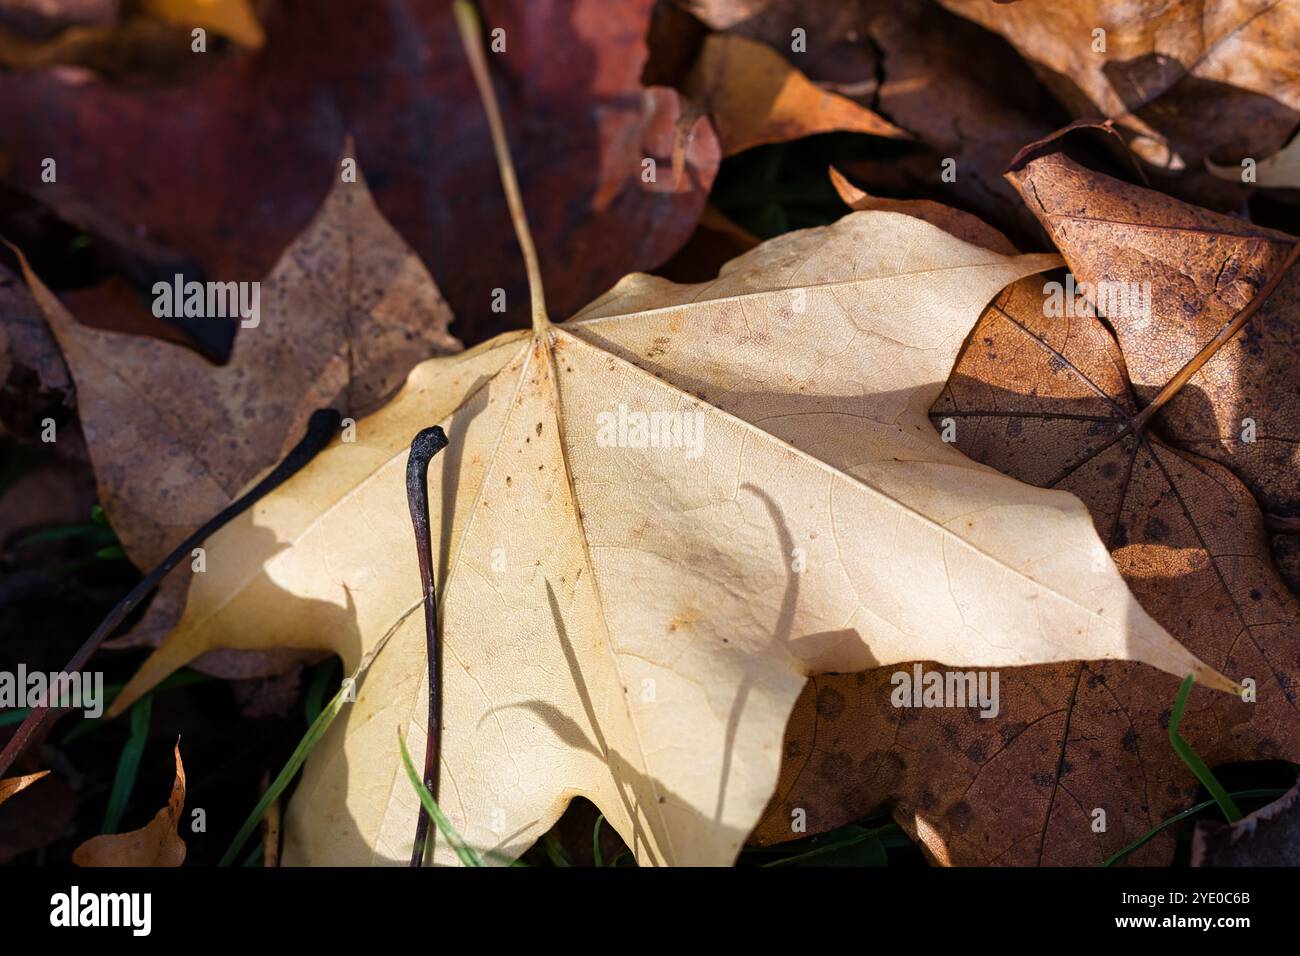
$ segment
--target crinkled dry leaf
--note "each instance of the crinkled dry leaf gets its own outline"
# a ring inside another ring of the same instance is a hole
[[[178,740],[174,752],[176,769],[174,782],[169,801],[146,826],[126,833],[96,836],[82,843],[73,853],[73,864],[83,867],[178,867],[183,864],[186,854],[186,844],[177,832],[183,810],[186,792],[186,780]]]
[[[1300,5],[1274,0],[1176,0],[1166,3],[1117,4],[1106,0],[1023,0],[1012,4],[981,0],[939,0],[944,6],[1006,37],[1037,70],[1042,80],[1077,117],[1107,116],[1135,134],[1130,145],[1143,160],[1167,171],[1200,170],[1204,158],[1235,155],[1266,156],[1276,152],[1294,129],[1300,113],[1300,66],[1293,52],[1300,27]]]
[[[426,672],[421,590],[404,493],[407,445],[418,429],[440,423],[452,441],[429,469],[445,651],[441,799],[453,823],[473,846],[516,855],[547,830],[577,793],[592,799],[644,863],[730,863],[774,789],[785,720],[808,675],[933,656],[958,665],[1000,666],[1081,659],[1128,658],[1232,688],[1151,620],[1126,588],[1076,497],[1026,486],[973,462],[940,440],[927,418],[976,315],[1007,282],[1058,263],[1056,256],[1003,257],[897,213],[858,212],[829,227],[783,235],[728,264],[716,281],[694,287],[632,275],[565,325],[505,335],[467,353],[421,364],[389,406],[358,424],[357,442],[328,447],[306,469],[210,540],[208,573],[197,582],[180,626],[115,701],[115,712],[208,648],[288,645],[339,651],[349,671],[373,654],[355,701],[313,753],[287,816],[286,863],[391,863],[409,859],[418,803],[403,778],[393,728],[403,726],[416,761],[424,747]],[[674,425],[650,446],[638,415]],[[435,859],[455,859],[441,841]]]

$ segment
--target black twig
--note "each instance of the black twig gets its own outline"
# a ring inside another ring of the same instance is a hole
[[[304,437],[268,475],[184,540],[157,566],[148,573],[108,614],[65,667],[67,673],[79,673],[101,644],[121,623],[158,585],[166,574],[208,537],[299,471],[326,446],[339,427],[340,415],[336,410],[327,408],[312,412]],[[60,710],[48,701],[34,708],[0,753],[0,777],[9,768],[34,737]]]
[[[436,587],[432,565],[427,477],[430,459],[449,444],[443,428],[434,426],[422,430],[412,440],[406,475],[408,504],[415,536],[424,603],[428,670],[428,703],[427,734],[423,777],[425,785],[436,802],[438,796],[438,775],[441,722],[441,646],[439,638]],[[422,805],[418,816],[410,867],[422,867],[430,821],[428,813]]]

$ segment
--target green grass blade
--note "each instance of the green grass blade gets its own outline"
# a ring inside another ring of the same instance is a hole
[[[121,752],[100,833],[109,834],[118,832],[119,825],[137,778],[139,766],[150,728],[152,708],[152,696],[146,696],[131,709],[129,737]]]
[[[596,819],[593,828],[593,854],[594,864],[597,868],[603,866],[600,844],[600,832],[604,819],[603,814],[599,814]]]
[[[267,810],[288,786],[308,756],[337,716],[347,699],[350,685],[344,684],[312,723],[282,768],[244,822],[236,836],[217,865],[224,867],[232,864],[244,844],[263,818]]]
[[[308,685],[303,697],[303,703],[306,722],[309,726],[318,717],[323,707],[326,689],[337,665],[333,659],[327,659],[312,669]]]
[[[1141,837],[1104,861],[1101,867],[1109,867],[1121,861],[1143,846],[1165,829],[1216,804],[1215,799],[1209,799],[1193,806],[1165,820],[1158,824]],[[1277,798],[1289,791],[1281,789],[1257,789],[1234,792],[1231,796],[1239,799],[1264,798]]]
[[[98,545],[102,547],[115,541],[113,533],[101,525],[92,523],[82,523],[57,526],[31,534],[19,540],[12,546],[14,550],[21,550],[36,544],[87,536],[94,537]]]
[[[483,862],[477,852],[465,842],[444,815],[412,764],[409,754],[399,728],[398,739],[402,760],[408,777],[426,811],[452,847],[463,864],[468,867],[483,867]]]
[[[571,859],[559,839],[551,832],[547,832],[543,837],[543,848],[549,860],[553,866],[561,868],[568,868],[573,866]]]
[[[1171,743],[1174,749],[1205,787],[1218,805],[1229,823],[1234,823],[1241,819],[1242,813],[1222,786],[1193,748],[1179,736],[1178,731],[1184,709],[1195,677],[1190,674],[1183,681],[1176,699],[1168,730]]]

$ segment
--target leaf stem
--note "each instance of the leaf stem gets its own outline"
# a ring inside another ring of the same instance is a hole
[[[497,162],[513,226],[524,258],[530,295],[532,323],[535,332],[539,334],[546,331],[551,325],[546,308],[539,262],[527,220],[498,103],[483,50],[481,25],[476,9],[468,0],[456,0],[453,7],[461,39],[489,125]]]
[[[407,497],[415,538],[423,595],[428,671],[428,718],[423,779],[425,787],[437,800],[441,721],[441,642],[439,636],[436,588],[432,566],[428,493],[428,471],[430,459],[449,444],[443,428],[433,426],[422,430],[413,438],[407,464]],[[425,853],[430,816],[422,805],[417,821],[410,867],[421,867]]]
[[[1135,417],[1127,430],[1140,434],[1151,418],[1181,390],[1187,383],[1246,323],[1262,306],[1272,294],[1300,255],[1300,242],[1292,246],[1284,262],[1246,306],[1177,373],[1145,408]]]

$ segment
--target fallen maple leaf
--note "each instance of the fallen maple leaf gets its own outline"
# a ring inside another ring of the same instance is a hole
[[[1296,660],[1300,658],[1300,608],[1269,562],[1261,516],[1249,492],[1224,467],[1171,446],[1158,432],[1124,433],[1141,408],[1113,335],[1091,313],[1047,316],[1043,281],[1027,278],[1010,287],[987,309],[930,416],[938,427],[952,426],[958,447],[976,459],[1024,481],[1071,491],[1087,504],[1100,533],[1142,605],[1204,660],[1258,682],[1258,702],[1249,705],[1216,696],[1201,700],[1185,730],[1211,764],[1300,754],[1295,717]],[[1003,712],[987,720],[974,711],[902,711],[890,705],[892,669],[860,675],[816,677],[791,717],[779,793],[757,831],[762,843],[790,839],[791,813],[802,809],[809,832],[824,830],[891,803],[896,818],[938,862],[956,864],[1087,864],[1107,858],[1192,801],[1197,781],[1168,745],[1165,731],[1177,683],[1115,661],[1002,672]],[[1166,862],[1173,846],[1167,836],[1148,845],[1135,860]],[[1096,830],[1096,809],[1104,810],[1105,829]],[[911,203],[920,215],[934,211]]]
[[[1077,279],[1106,298],[1111,290],[1136,290],[1132,307],[1107,310],[1105,302],[1095,303],[1115,331],[1136,396],[1145,405],[1162,399],[1157,420],[1179,446],[1220,462],[1248,485],[1268,515],[1284,519],[1300,518],[1300,488],[1294,478],[1300,468],[1300,394],[1295,387],[1295,356],[1300,348],[1300,270],[1290,270],[1241,332],[1228,339],[1172,397],[1164,394],[1177,373],[1226,332],[1233,319],[1279,271],[1298,243],[1295,237],[1211,212],[1086,169],[1056,151],[1020,163],[1008,176],[1049,231]]]
[[[931,656],[956,664],[998,666],[1055,660],[1130,657],[1232,689],[1150,620],[1124,586],[1077,499],[1028,487],[975,464],[941,441],[926,418],[976,313],[1007,282],[1056,263],[1054,256],[1007,257],[970,245],[909,217],[873,211],[768,242],[730,264],[716,281],[693,287],[632,275],[568,323],[502,336],[461,356],[421,364],[392,403],[358,425],[357,443],[329,447],[304,471],[210,540],[210,571],[196,584],[181,625],[114,702],[117,713],[171,671],[211,647],[291,646],[339,651],[349,671],[371,654],[355,703],[316,749],[288,816],[288,863],[390,862],[408,858],[417,800],[401,779],[392,727],[403,724],[416,759],[425,745],[422,599],[403,496],[407,442],[418,429],[439,422],[453,442],[429,472],[445,646],[441,800],[470,845],[510,856],[548,829],[576,792],[595,801],[643,862],[730,863],[772,790],[784,722],[807,674]],[[617,420],[629,410],[698,417],[700,456],[619,440]]]
[[[124,833],[99,835],[84,842],[74,851],[72,859],[74,864],[81,867],[180,867],[184,861],[187,849],[184,840],[177,834],[186,794],[186,779],[178,742],[174,750],[176,771],[172,790],[168,803],[142,828]]]
[[[400,385],[412,366],[429,355],[457,352],[461,344],[446,332],[452,314],[420,261],[377,210],[359,169],[355,181],[344,181],[341,172],[313,222],[285,251],[261,285],[258,324],[240,329],[229,364],[215,367],[186,348],[153,339],[94,329],[76,322],[23,261],[26,280],[58,342],[77,387],[79,416],[99,485],[99,498],[129,557],[143,569],[157,564],[185,537],[228,504],[257,473],[275,463],[298,440],[308,416],[317,408],[334,405],[345,415],[359,416],[380,406]],[[134,635],[140,642],[156,644],[178,619],[190,578],[175,574],[167,578]],[[263,657],[253,669],[228,659],[218,671],[228,676],[251,676],[278,669]],[[354,155],[349,142],[342,158]]]
[[[211,279],[259,280],[319,209],[326,186],[312,171],[329,167],[345,134],[355,134],[380,210],[434,273],[460,320],[458,335],[472,343],[527,322],[527,289],[508,217],[499,203],[488,139],[447,4],[397,0],[378,7],[370,0],[280,0],[265,11],[266,45],[254,54],[227,57],[193,80],[164,86],[119,86],[54,69],[0,76],[0,138],[16,180],[39,192],[43,157],[56,158],[59,181],[109,216],[196,257]],[[653,268],[669,258],[691,233],[715,176],[719,158],[716,138],[706,118],[684,119],[678,92],[640,84],[651,0],[484,0],[485,17],[505,45],[492,59],[502,68],[505,110],[521,144],[520,178],[546,265],[547,289],[561,313],[573,312],[629,271]],[[87,294],[77,315],[121,308],[108,294]],[[648,158],[658,164],[646,182]]]
[[[782,142],[814,134],[836,131],[856,132],[893,138],[908,138],[908,133],[844,96],[820,89],[767,45],[738,36],[715,33],[708,37],[684,85],[685,92],[713,117],[724,157],[764,144]]]

